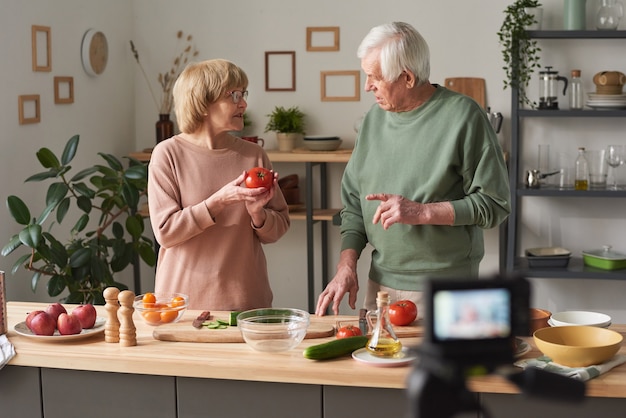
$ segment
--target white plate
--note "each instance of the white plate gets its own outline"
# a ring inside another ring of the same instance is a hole
[[[608,94],[588,93],[589,99],[596,100],[615,100],[619,101],[622,100],[626,100],[626,94],[618,94],[614,95]]]
[[[404,347],[396,356],[388,358],[375,356],[368,352],[366,348],[359,349],[353,352],[352,356],[356,361],[376,367],[395,367],[407,365],[411,363],[417,359],[417,356],[410,354],[408,348]]]
[[[565,326],[575,326],[573,325],[559,325],[555,323],[550,319],[548,319],[548,325],[552,327]],[[597,327],[603,328],[607,328],[611,325],[610,321],[608,324],[605,324],[601,326],[599,326]]]
[[[94,327],[90,329],[83,329],[80,334],[68,335],[61,335],[56,329],[54,335],[50,336],[36,335],[29,330],[25,322],[21,322],[15,325],[14,330],[20,335],[42,341],[67,341],[86,338],[103,332],[105,328],[106,319],[101,317],[97,317]]]
[[[587,102],[586,105],[587,106],[591,108],[598,109],[621,109],[626,108],[626,104],[600,104]]]

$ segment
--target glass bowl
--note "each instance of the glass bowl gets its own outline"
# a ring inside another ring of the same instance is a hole
[[[265,308],[245,311],[237,315],[237,325],[241,332],[243,338],[247,344],[257,351],[266,352],[281,352],[291,350],[300,344],[305,337],[310,321],[310,314],[303,310],[287,308]]]
[[[188,305],[188,295],[180,293],[167,294],[149,293],[145,293],[135,297],[133,306],[142,318],[145,323],[151,325],[158,325],[178,322],[181,318],[186,310]]]

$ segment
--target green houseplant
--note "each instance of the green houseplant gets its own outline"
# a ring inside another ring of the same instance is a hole
[[[114,280],[113,275],[141,259],[150,266],[156,265],[156,256],[152,240],[144,235],[144,219],[138,212],[138,206],[147,189],[147,166],[131,157],[127,169],[117,158],[110,154],[99,153],[107,165],[95,165],[77,172],[70,177],[71,162],[75,156],[80,137],[76,135],[68,140],[60,158],[47,148],[41,148],[36,154],[38,161],[46,170],[30,176],[25,182],[52,180],[45,197],[45,207],[37,217],[31,217],[31,211],[21,198],[12,195],[7,198],[7,206],[12,217],[23,228],[2,248],[2,255],[6,256],[21,247],[27,247],[28,251],[15,262],[12,269],[13,274],[21,267],[33,272],[31,286],[34,292],[41,277],[48,276],[47,290],[50,297],[58,296],[67,289],[68,295],[62,300],[67,303],[87,303],[104,304],[102,293],[105,288],[111,286],[126,289],[125,285]],[[56,237],[51,231],[55,221],[50,221],[53,213],[57,224],[61,224],[67,215],[77,213],[78,217],[71,229],[69,239]],[[87,227],[96,223],[92,230]],[[50,225],[44,230],[47,220]]]
[[[502,54],[505,64],[506,79],[504,81],[504,88],[510,87],[518,90],[519,94],[518,98],[520,104],[526,104],[533,108],[537,105],[527,97],[526,90],[535,68],[539,68],[539,54],[541,50],[537,45],[537,41],[530,38],[527,28],[537,22],[535,15],[529,12],[529,9],[542,6],[537,0],[517,0],[504,10],[505,18],[498,33],[499,41],[502,48]]]
[[[296,106],[288,108],[281,106],[276,106],[272,112],[268,114],[269,120],[265,128],[265,132],[272,131],[276,132],[278,147],[280,151],[289,151],[293,149],[298,140],[305,132],[305,114]]]

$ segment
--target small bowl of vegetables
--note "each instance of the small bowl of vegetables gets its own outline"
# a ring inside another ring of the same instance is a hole
[[[145,323],[152,325],[158,325],[178,322],[181,318],[186,310],[188,305],[189,296],[181,293],[165,294],[153,293],[149,292],[135,297],[133,306],[135,310],[141,316]]]

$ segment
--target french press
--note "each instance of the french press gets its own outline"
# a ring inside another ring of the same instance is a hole
[[[540,82],[539,86],[540,90],[539,95],[540,99],[539,104],[539,109],[551,109],[558,110],[558,81],[564,81],[563,95],[565,95],[567,90],[568,82],[567,78],[558,75],[558,71],[552,70],[552,66],[546,66],[544,70],[539,72]]]

